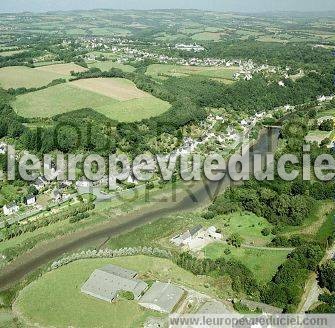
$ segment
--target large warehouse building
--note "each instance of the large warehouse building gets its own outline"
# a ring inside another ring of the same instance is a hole
[[[143,293],[148,287],[146,283],[140,280],[136,279],[137,273],[133,271],[124,269],[113,265],[108,265],[104,267],[95,270],[90,277],[81,288],[82,292],[89,295],[100,299],[106,301],[111,302],[116,299],[119,292],[124,291],[131,292],[134,294],[134,298],[137,300],[141,297]]]
[[[169,283],[155,282],[144,295],[139,301],[139,304],[144,307],[157,311],[164,313],[172,313],[173,311],[181,300],[184,294],[184,290],[176,286]]]

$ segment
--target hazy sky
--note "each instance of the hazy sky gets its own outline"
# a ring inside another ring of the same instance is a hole
[[[0,12],[45,11],[83,9],[105,8],[122,9],[148,9],[189,8],[210,10],[223,11],[248,12],[281,11],[324,11],[335,10],[335,0],[244,0],[90,0],[20,0],[0,0]]]

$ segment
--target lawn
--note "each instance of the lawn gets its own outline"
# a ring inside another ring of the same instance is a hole
[[[197,278],[192,274],[178,267],[169,260],[155,258],[144,256],[135,256],[112,259],[93,259],[77,261],[52,272],[47,273],[24,289],[20,294],[14,306],[23,317],[33,323],[37,323],[42,326],[65,327],[79,327],[83,328],[100,327],[116,328],[141,327],[148,317],[155,316],[160,316],[160,314],[152,311],[148,311],[140,307],[136,301],[119,301],[111,304],[80,293],[80,288],[95,269],[110,263],[138,271],[141,278],[150,280],[155,279],[168,282],[170,280],[196,288],[204,289],[205,278]]]
[[[233,80],[234,73],[238,72],[240,68],[234,67],[203,67],[189,66],[173,65],[157,64],[153,64],[148,67],[146,74],[151,76],[155,78],[162,78],[162,75],[173,76],[189,76],[194,75],[206,77],[210,78],[214,78],[228,80]]]
[[[135,121],[159,115],[169,109],[170,104],[154,97],[140,90],[130,81],[122,79],[87,79],[59,85],[35,92],[22,95],[17,97],[13,103],[13,107],[19,115],[30,118],[35,117],[51,117],[55,115],[84,108],[92,108],[112,119],[123,121]]]
[[[221,243],[214,243],[209,245],[204,248],[204,252],[205,256],[214,260],[223,257],[227,259],[233,259],[238,260],[242,263],[248,268],[252,271],[258,281],[264,283],[270,281],[271,279],[277,271],[278,267],[284,262],[288,255],[290,251],[280,250],[264,250],[248,248],[237,248]],[[223,252],[228,248],[231,252],[228,256]]]
[[[64,78],[64,75],[53,72],[43,71],[38,71],[35,69],[23,66],[18,66],[16,67],[6,67],[0,69],[0,86],[5,89],[14,88],[24,87],[28,88],[39,87],[46,85],[52,81],[59,78]]]
[[[117,103],[106,105],[101,106],[94,109],[99,112],[110,118],[123,122],[132,122],[152,117],[157,116],[165,112],[170,108],[170,104],[152,96],[144,98],[133,99]]]
[[[132,72],[136,69],[133,66],[121,64],[116,62],[110,61],[105,61],[101,62],[97,62],[87,65],[91,68],[92,67],[101,69],[103,71],[108,71],[113,68],[121,69],[122,71],[127,72]]]
[[[244,240],[244,244],[251,244],[257,246],[265,246],[275,237],[271,234],[268,236],[263,236],[261,232],[264,228],[268,228],[271,230],[272,226],[266,219],[258,217],[254,214],[250,213],[239,213],[238,212],[215,219],[219,222],[215,225],[221,229],[225,237],[229,236],[234,233],[238,233]]]

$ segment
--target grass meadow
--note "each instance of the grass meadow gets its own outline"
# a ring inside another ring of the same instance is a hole
[[[0,69],[0,87],[5,89],[14,88],[24,87],[29,88],[40,87],[48,84],[53,80],[66,77],[64,75],[55,72],[43,71],[36,71],[36,69],[31,68],[23,66],[11,67],[5,67]]]
[[[242,248],[237,248],[221,243],[214,243],[205,247],[204,252],[205,256],[214,260],[222,257],[227,259],[231,259],[238,260],[242,263],[248,268],[252,271],[258,281],[264,283],[270,281],[271,279],[277,271],[278,267],[285,261],[289,252],[285,250],[261,249],[248,248],[240,247]],[[225,253],[225,249],[229,249],[231,253],[227,255]]]
[[[137,271],[141,279],[148,280],[159,280],[165,282],[170,281],[203,291],[211,291],[205,285],[211,282],[211,278],[197,277],[177,266],[169,260],[145,256],[133,256],[110,259],[90,259],[77,261],[46,274],[22,290],[14,306],[19,314],[21,320],[42,326],[63,327],[74,327],[89,328],[93,327],[124,328],[130,328],[141,327],[148,317],[161,316],[161,314],[141,308],[136,301],[119,301],[112,303],[102,301],[81,293],[80,288],[94,270],[107,264],[113,264]]]
[[[87,79],[54,86],[43,90],[18,96],[13,103],[13,107],[19,115],[30,118],[39,117],[45,118],[83,108],[91,108],[114,120],[129,122],[130,121],[136,121],[158,115],[169,109],[170,104],[152,96],[138,89],[132,82],[122,79]]]

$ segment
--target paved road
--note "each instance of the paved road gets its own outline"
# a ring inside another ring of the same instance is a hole
[[[310,309],[312,305],[318,301],[318,296],[322,293],[322,289],[319,287],[316,273],[313,273],[309,279],[306,285],[305,292],[303,296],[302,301],[299,306],[298,312],[303,313],[304,313]],[[321,262],[322,263],[334,257],[335,253],[335,244],[327,251],[325,256]]]

